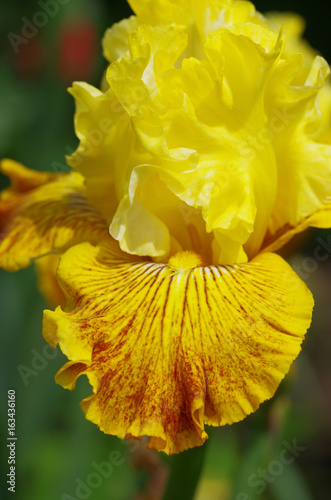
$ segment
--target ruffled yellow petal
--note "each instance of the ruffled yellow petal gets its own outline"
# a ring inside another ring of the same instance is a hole
[[[330,182],[331,152],[330,148],[331,112],[331,84],[327,81],[330,71],[326,61],[301,38],[305,24],[302,18],[294,14],[271,14],[266,17],[277,27],[285,30],[286,42],[283,52],[283,58],[270,81],[266,101],[266,105],[271,117],[269,123],[278,165],[278,192],[268,232],[274,235],[286,225],[293,227],[303,221],[317,210],[330,191]]]
[[[72,92],[77,100],[76,129],[81,144],[69,161],[86,179],[89,200],[101,211],[110,226],[110,233],[126,253],[166,260],[176,248],[202,252],[206,262],[216,264],[243,263],[257,255],[265,238],[275,234],[285,226],[295,227],[316,211],[331,190],[331,87],[325,83],[330,70],[325,61],[301,41],[302,24],[299,17],[261,16],[250,2],[227,0],[131,0],[131,6],[137,15],[110,28],[104,37],[104,52],[111,63],[107,71],[107,89],[104,93],[84,84],[75,84]],[[194,222],[190,227],[195,235],[193,245],[183,212],[194,212]],[[100,134],[100,124],[109,117],[111,121],[109,129]]]
[[[72,245],[84,241],[99,242],[109,233],[104,220],[98,212],[87,202],[83,177],[76,173],[59,175],[34,172],[15,162],[7,160],[2,163],[2,170],[13,179],[12,187],[4,191],[0,201],[1,226],[0,228],[2,236],[0,244],[0,267],[10,271],[15,271],[31,264],[35,259],[51,252],[60,253]]]
[[[109,89],[104,93],[89,85],[82,82],[75,82],[70,90],[76,101],[75,126],[77,135],[80,141],[79,146],[75,152],[67,158],[68,164],[83,175],[86,180],[88,199],[104,216],[109,223],[115,212],[117,200],[116,185],[122,185],[127,163],[122,152],[130,150],[130,136],[124,134],[128,127],[128,117],[124,110],[111,89]]]
[[[131,7],[137,15],[138,20],[145,24],[155,25],[176,24],[189,27],[197,26],[201,39],[212,31],[235,24],[252,21],[263,24],[264,20],[262,14],[256,13],[253,3],[246,1],[228,0],[128,0]]]
[[[103,38],[102,43],[103,49],[103,53],[106,59],[110,62],[115,61],[129,55],[129,35],[137,29],[139,22],[136,16],[132,16],[128,19],[125,19],[118,23],[115,23],[111,28],[107,29]]]
[[[306,40],[302,37],[306,24],[304,19],[299,15],[292,13],[269,13],[266,18],[277,28],[282,28],[286,34],[286,44],[284,48],[284,58],[291,58],[295,54],[300,54],[302,65],[298,67],[293,75],[292,85],[297,86],[301,86],[305,83],[306,79],[310,72],[314,60],[319,53],[310,46]],[[318,92],[318,104],[321,111],[319,132],[315,135],[315,140],[331,144],[331,84],[329,79]]]
[[[288,224],[294,227],[317,210],[325,198],[331,191],[331,146],[317,141],[314,136],[319,133],[321,115],[317,103],[316,95],[329,74],[329,67],[321,57],[317,57],[306,80],[305,86],[295,87],[291,85],[291,74],[288,75],[289,84],[287,89],[282,82],[283,94],[279,91],[277,99],[271,101],[278,104],[274,109],[274,113],[278,115],[278,125],[280,129],[275,133],[273,142],[278,166],[278,191],[269,226],[269,232],[275,234],[278,229]],[[279,73],[290,70],[295,71],[297,64],[294,59],[292,61],[280,66],[274,76],[275,80],[269,88],[271,93],[277,91]]]
[[[271,142],[265,144],[256,155],[256,136],[265,125],[264,97],[267,82],[279,58],[282,47],[282,39],[278,33],[251,23],[246,23],[226,29],[220,29],[206,38],[205,51],[218,76],[223,79],[223,100],[229,104],[230,109],[224,119],[221,146],[218,152],[218,163],[225,162],[225,168],[221,169],[221,178],[224,171],[229,175],[226,189],[218,189],[218,195],[206,201],[210,214],[209,219],[221,248],[220,262],[232,262],[230,254],[234,249],[229,240],[236,241],[243,245],[247,242],[244,250],[251,256],[257,253],[270,218],[273,206],[277,183],[277,171],[274,153]],[[227,142],[230,151],[224,151],[224,146]],[[238,256],[234,256],[234,262],[240,262]],[[218,182],[218,187],[223,184]]]
[[[145,214],[139,221],[141,227],[150,226],[155,242],[147,248],[134,238],[135,227],[129,224],[135,219],[129,216],[135,197],[139,196],[145,208],[148,202],[139,195],[139,172],[144,171],[144,179],[157,173],[169,190],[190,207],[200,210],[206,225],[206,233],[213,232],[220,247],[218,254],[219,262],[231,262],[248,260],[242,248],[254,230],[249,246],[251,253],[259,247],[270,217],[276,188],[276,168],[273,150],[270,144],[257,156],[249,139],[254,131],[263,126],[265,118],[263,107],[264,86],[281,49],[281,40],[276,32],[248,24],[233,29],[219,30],[206,39],[205,50],[210,62],[200,62],[193,58],[182,61],[182,69],[171,69],[186,46],[187,36],[181,27],[159,27],[141,26],[130,37],[129,43],[131,58],[114,63],[108,69],[108,83],[131,118],[134,134],[142,147],[140,156],[133,150],[132,162],[139,160],[145,164],[133,168],[124,187],[122,198],[110,227],[111,236],[119,240],[122,250],[139,255],[166,256],[170,245],[159,236],[162,230],[162,222]],[[159,193],[149,193],[148,197],[157,197]],[[224,60],[229,63],[219,65]],[[245,94],[241,91],[245,84]],[[256,209],[263,205],[263,210]]]
[[[87,418],[97,424],[104,432],[124,438],[138,438],[144,435],[150,436],[149,448],[175,453],[203,443],[207,438],[204,424],[218,426],[236,422],[257,409],[261,402],[272,396],[300,350],[300,346],[311,319],[313,300],[308,288],[278,255],[262,254],[249,264],[223,267],[219,266],[201,267],[201,258],[190,251],[172,257],[167,265],[148,262],[134,262],[118,251],[116,243],[110,243],[101,247],[84,244],[71,248],[61,259],[58,272],[59,280],[68,299],[66,310],[46,311],[44,318],[44,336],[53,346],[58,342],[70,361],[58,374],[57,381],[65,387],[72,389],[78,376],[86,373],[93,388],[93,394],[81,403]]]
[[[271,12],[266,14],[266,18],[275,29],[281,29],[285,34],[286,38],[286,42],[283,53],[283,59],[289,59],[295,55],[300,54],[301,64],[293,77],[292,85],[302,86],[305,82],[315,58],[319,53],[309,45],[309,44],[303,37],[306,25],[304,18],[297,14],[292,12]]]
[[[256,12],[254,5],[250,1],[230,0],[206,0],[202,1],[198,0],[191,0],[193,14],[194,16],[194,20],[202,37],[221,28],[229,27],[238,24],[253,22],[257,25],[264,24],[263,16]]]
[[[158,25],[175,23],[179,25],[185,25],[189,23],[192,17],[191,12],[191,4],[190,0],[127,0],[133,10],[142,21],[144,23],[152,25]]]

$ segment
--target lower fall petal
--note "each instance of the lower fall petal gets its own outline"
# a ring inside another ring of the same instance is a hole
[[[208,438],[204,425],[221,426],[239,421],[259,407],[260,403],[272,397],[300,350],[300,346],[311,319],[313,300],[307,287],[282,258],[274,254],[262,254],[249,263],[232,266],[202,266],[198,256],[190,252],[182,252],[170,259],[167,265],[133,260],[116,249],[116,244],[110,241],[97,248],[85,242],[70,249],[62,257],[58,271],[58,279],[67,297],[67,305],[64,310],[46,311],[44,315],[44,336],[53,346],[58,342],[70,361],[58,374],[57,381],[65,387],[72,389],[78,376],[85,372],[93,388],[93,394],[81,403],[87,419],[95,423],[105,432],[123,438],[139,438],[144,435],[150,436],[149,447],[171,454],[202,444]]]

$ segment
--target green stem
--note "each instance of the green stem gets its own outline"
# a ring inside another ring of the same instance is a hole
[[[203,446],[198,447],[188,450],[177,455],[173,455],[167,459],[167,463],[170,469],[170,475],[169,479],[163,500],[192,500],[202,472],[207,445],[207,441]]]

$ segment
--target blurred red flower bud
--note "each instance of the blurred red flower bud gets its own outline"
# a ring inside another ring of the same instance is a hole
[[[68,84],[75,80],[87,80],[91,79],[95,66],[97,54],[97,41],[98,35],[95,27],[93,23],[87,19],[79,19],[63,25],[60,31],[59,42],[59,56],[58,65],[60,77]]]

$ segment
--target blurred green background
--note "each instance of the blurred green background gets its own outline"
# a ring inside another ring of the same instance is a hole
[[[53,354],[41,336],[42,310],[47,307],[38,291],[33,267],[13,274],[0,271],[1,383],[1,434],[4,445],[7,434],[6,397],[8,389],[15,389],[17,401],[17,471],[16,498],[20,500],[51,500],[76,498],[77,478],[84,482],[95,469],[93,464],[108,460],[112,451],[121,452],[121,464],[96,487],[85,493],[85,498],[101,500],[123,500],[135,498],[146,482],[146,471],[139,470],[138,451],[114,437],[106,436],[85,419],[79,407],[79,401],[91,393],[87,381],[81,378],[72,394],[53,383],[54,375],[67,359],[59,352]],[[330,334],[331,316],[330,299],[331,259],[327,259],[305,277],[316,301],[313,322],[302,352],[275,398],[243,422],[230,427],[214,430],[206,451],[205,464],[194,500],[330,500],[331,442],[331,338]],[[125,1],[73,0],[58,2],[58,12],[48,18],[26,44],[8,33],[20,35],[24,24],[42,10],[40,1],[2,1],[0,21],[0,157],[11,157],[34,169],[54,171],[66,170],[64,156],[74,150],[77,144],[73,129],[74,103],[66,88],[74,80],[84,80],[98,86],[106,65],[101,55],[100,42],[103,33],[112,23],[131,14]],[[330,15],[322,1],[260,0],[254,4],[262,13],[271,10],[291,10],[302,14],[307,20],[306,39],[331,62]],[[317,236],[327,239],[328,231],[313,232],[302,249],[291,259],[294,265],[303,265],[315,249]],[[179,460],[187,461],[186,474],[178,479],[184,489],[194,478],[194,452],[189,452],[167,461],[175,467]],[[4,478],[8,471],[6,446],[1,447],[1,498],[9,497]],[[292,463],[284,465],[280,460],[283,451],[294,442],[301,447]],[[1,187],[7,186],[7,180],[1,176]]]

